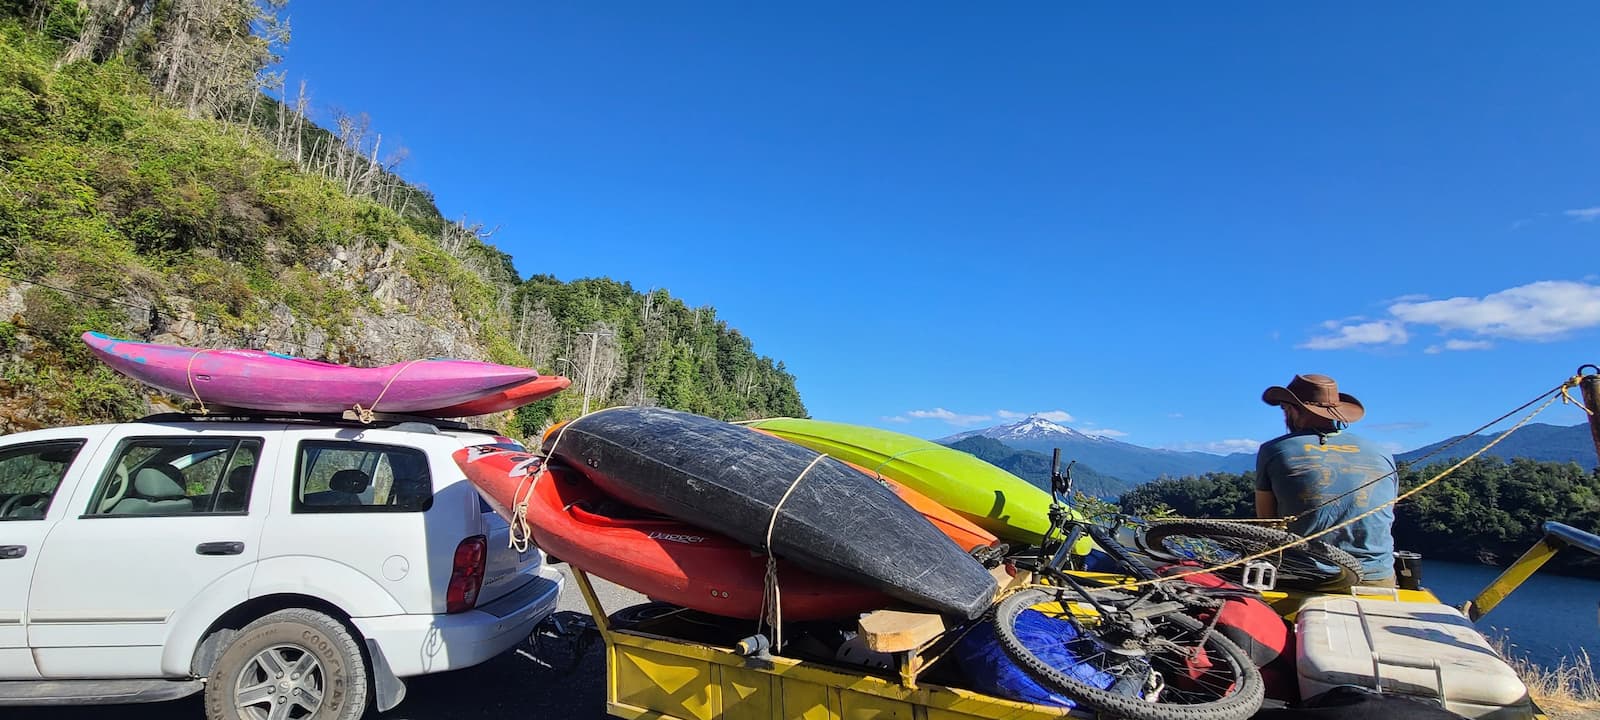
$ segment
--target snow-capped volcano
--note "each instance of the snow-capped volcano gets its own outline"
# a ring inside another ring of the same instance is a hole
[[[938,443],[949,444],[969,437],[982,436],[1010,443],[1033,442],[1063,439],[1103,441],[1104,437],[1079,431],[1048,419],[1037,413],[1015,423],[959,433],[937,440]]]
[[[1077,430],[1037,414],[1014,423],[959,433],[937,440],[941,444],[952,445],[973,437],[985,437],[999,442],[1010,448],[1041,453],[1048,457],[1057,448],[1061,449],[1063,462],[1076,460],[1102,474],[1136,484],[1165,475],[1175,477],[1222,470],[1238,473],[1254,467],[1254,453],[1240,453],[1228,456],[1148,448],[1088,432]]]

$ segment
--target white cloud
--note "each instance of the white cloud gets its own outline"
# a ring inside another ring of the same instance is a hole
[[[1106,428],[1108,429],[1102,429],[1084,430],[1083,432],[1088,435],[1110,438],[1116,438],[1127,437],[1128,433],[1122,431]]]
[[[1426,348],[1424,352],[1428,354],[1437,354],[1447,351],[1461,351],[1486,350],[1494,347],[1492,342],[1485,340],[1473,340],[1451,339],[1440,345],[1432,345]]]
[[[1170,446],[1165,449],[1184,451],[1195,451],[1223,455],[1242,452],[1255,452],[1259,449],[1260,441],[1246,438],[1237,438],[1206,442],[1193,442]]]
[[[1332,334],[1317,336],[1297,346],[1304,349],[1321,350],[1343,349],[1362,345],[1405,344],[1409,338],[1407,331],[1401,323],[1387,320],[1351,323],[1343,324],[1333,320],[1323,324],[1326,328],[1336,331]]]
[[[1481,336],[1540,341],[1557,339],[1572,330],[1600,326],[1600,286],[1581,282],[1559,281],[1541,281],[1489,294],[1481,298],[1458,297],[1448,299],[1395,303],[1388,310],[1402,322],[1435,326],[1445,331],[1460,330]]]
[[[1582,222],[1588,222],[1593,221],[1600,217],[1600,206],[1586,208],[1565,210],[1563,214],[1576,220]]]
[[[1074,418],[1071,414],[1063,410],[1051,410],[1049,411],[1036,412],[1031,414],[1052,422],[1061,423],[1073,422]]]
[[[910,419],[903,416],[882,416],[880,419],[886,422],[895,423],[906,423],[910,422]]]
[[[1296,347],[1315,350],[1334,350],[1365,346],[1406,344],[1417,327],[1431,328],[1444,338],[1423,350],[1430,355],[1454,351],[1486,350],[1494,347],[1490,339],[1549,341],[1561,339],[1576,330],[1600,327],[1600,284],[1587,277],[1584,281],[1539,281],[1491,293],[1481,297],[1461,296],[1445,299],[1429,299],[1424,296],[1409,295],[1394,299],[1387,306],[1389,318],[1371,319],[1356,317],[1322,323],[1327,332],[1313,337]],[[1447,337],[1461,332],[1477,338]],[[1600,207],[1590,209],[1600,218]]]
[[[989,415],[969,415],[956,413],[941,407],[937,407],[930,410],[909,410],[903,415],[912,419],[933,419],[940,420],[955,426],[967,426],[982,423],[991,419]]]
[[[1027,417],[1027,413],[1022,413],[1004,409],[1000,409],[995,412],[996,416],[1002,419],[1013,420],[1020,419]]]

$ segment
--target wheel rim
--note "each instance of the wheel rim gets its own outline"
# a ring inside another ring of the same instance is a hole
[[[259,652],[244,665],[236,679],[233,698],[241,716],[255,720],[297,720],[314,715],[322,704],[326,679],[323,667],[314,654],[302,647],[294,645],[277,645]]]
[[[1173,705],[1198,705],[1212,703],[1235,692],[1244,670],[1224,654],[1205,651],[1207,632],[1202,628],[1189,627],[1167,617],[1151,619],[1151,629],[1156,637],[1140,642],[1120,643],[1104,635],[1100,618],[1087,608],[1068,603],[1068,609],[1054,603],[1047,606],[1035,606],[1032,611],[1070,622],[1083,634],[1066,644],[1079,663],[1115,678],[1114,689],[1119,684],[1124,689],[1143,687],[1146,691],[1155,689],[1144,683],[1154,671],[1160,702]]]

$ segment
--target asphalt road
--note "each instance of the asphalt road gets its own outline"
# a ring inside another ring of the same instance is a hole
[[[575,720],[598,720],[608,717],[604,711],[604,672],[601,646],[597,641],[580,657],[575,658],[566,646],[549,642],[536,646],[524,646],[481,665],[462,670],[407,680],[407,696],[401,705],[387,713],[370,712],[367,717],[388,720],[481,720],[529,717],[568,718]],[[203,701],[198,695],[177,701],[150,704],[64,708],[6,708],[6,720],[57,720],[64,717],[87,720],[179,720],[204,718]],[[596,579],[596,588],[608,613],[646,600],[642,595]],[[567,577],[557,616],[562,619],[590,615],[577,587],[564,564],[558,566]]]

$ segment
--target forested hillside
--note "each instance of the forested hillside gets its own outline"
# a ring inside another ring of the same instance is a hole
[[[153,397],[92,361],[76,338],[84,330],[201,347],[247,346],[357,364],[380,364],[413,357],[454,356],[526,365],[574,378],[573,391],[495,422],[532,433],[553,417],[574,415],[587,383],[597,406],[627,402],[665,405],[727,418],[806,414],[784,365],[756,354],[750,339],[720,321],[711,307],[691,308],[662,291],[645,294],[612,279],[519,278],[510,257],[487,243],[479,225],[445,219],[427,191],[404,182],[398,169],[405,152],[392,149],[364,116],[334,115],[329,130],[314,124],[303,84],[288,98],[283,77],[270,71],[274,53],[289,37],[278,3],[243,0],[0,0],[0,430],[124,418],[147,411]]]
[[[1509,462],[1482,457],[1463,466],[1449,476],[1396,507],[1394,534],[1398,548],[1421,552],[1425,557],[1500,565],[1510,563],[1542,537],[1542,524],[1552,519],[1590,532],[1600,529],[1600,472],[1587,470],[1575,464],[1517,459]],[[1236,474],[1214,473],[1203,477],[1162,480],[1135,488],[1120,499],[1124,510],[1142,514],[1164,506],[1185,517],[1253,517],[1254,473]],[[1558,571],[1600,577],[1600,561],[1575,549],[1561,553],[1552,564]],[[1407,490],[1447,469],[1449,462],[1417,467],[1402,464],[1401,487]]]

